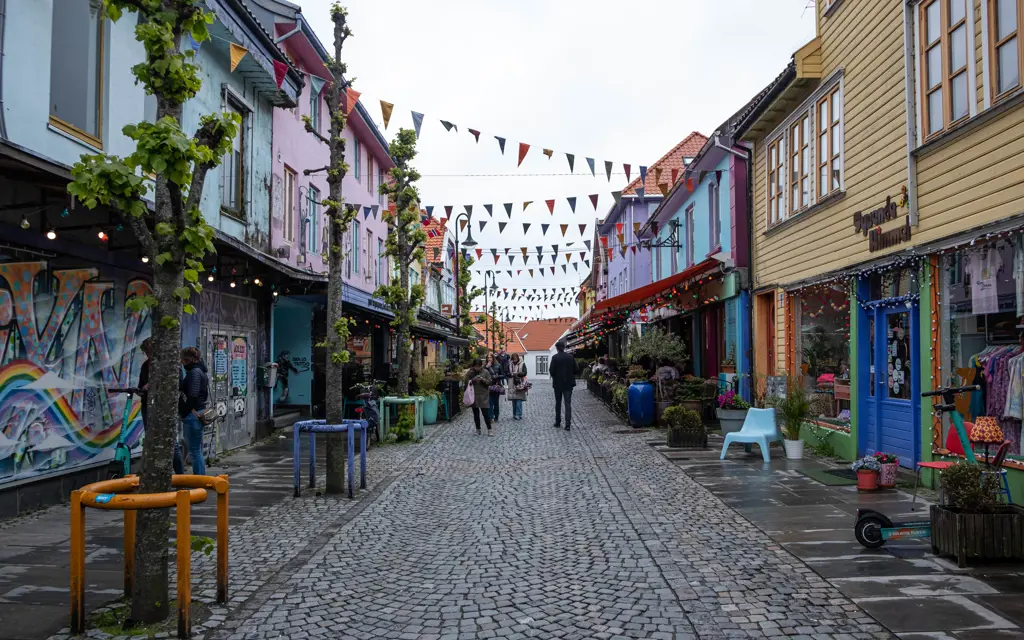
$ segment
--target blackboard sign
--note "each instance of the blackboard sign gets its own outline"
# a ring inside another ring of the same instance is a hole
[[[766,379],[766,397],[777,398],[785,398],[787,393],[787,378],[784,376],[768,376]]]

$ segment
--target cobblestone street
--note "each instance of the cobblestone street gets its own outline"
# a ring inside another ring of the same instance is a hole
[[[506,411],[494,437],[475,436],[467,411],[451,425],[438,427],[411,455],[401,456],[395,473],[355,512],[320,532],[305,530],[313,538],[305,553],[284,554],[272,577],[232,574],[238,605],[208,637],[227,639],[308,637],[437,639],[508,637],[567,638],[700,638],[790,636],[824,638],[891,638],[883,628],[805,565],[650,448],[641,435],[618,433],[622,424],[581,387],[575,395],[574,428],[570,433],[552,428],[553,393],[539,384],[528,401],[525,421],[512,421]],[[232,567],[247,566],[249,556],[261,557],[259,534],[249,544],[233,542]],[[281,508],[286,512],[334,502],[306,497]],[[279,520],[283,540],[294,540],[290,522]]]

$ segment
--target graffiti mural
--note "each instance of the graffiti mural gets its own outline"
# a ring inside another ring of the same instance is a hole
[[[109,392],[105,389],[134,386],[144,357],[138,347],[149,334],[149,312],[128,310],[126,301],[152,292],[149,283],[141,279],[104,277],[99,268],[62,268],[39,261],[0,264],[0,484],[111,459],[123,425],[128,430],[127,442],[136,452],[141,445],[142,428],[139,398],[133,398],[126,425],[121,424],[127,396]]]

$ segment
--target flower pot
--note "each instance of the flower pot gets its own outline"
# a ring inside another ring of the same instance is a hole
[[[667,446],[671,448],[707,448],[707,436],[706,431],[702,433],[701,432],[685,431],[682,429],[675,429],[669,428],[667,436]]]
[[[634,427],[643,427],[650,426],[654,419],[654,389],[652,383],[645,381],[633,381],[628,389],[628,397],[627,410],[630,424]]]
[[[679,401],[680,405],[687,409],[697,412],[698,414],[702,414],[703,408],[703,401],[699,399],[687,399]]]
[[[425,396],[423,407],[423,420],[424,424],[433,424],[437,423],[439,404],[439,400],[437,396]]]
[[[860,491],[874,491],[878,489],[879,472],[870,470],[861,469],[857,471],[857,489]]]
[[[888,489],[895,488],[898,475],[899,463],[889,463],[881,464],[881,470],[878,483],[879,488]]]
[[[666,426],[663,422],[662,417],[665,410],[670,406],[671,406],[671,402],[665,401],[667,402],[655,402],[654,409],[654,414],[655,424],[662,426]]]
[[[740,431],[745,420],[748,410],[746,409],[716,409],[716,414],[720,424],[723,437],[728,434]]]
[[[784,445],[787,459],[796,460],[803,459],[804,447],[804,440],[784,440]]]
[[[720,369],[720,373],[732,374],[736,374],[736,365],[722,365]]]
[[[968,559],[1005,559],[1024,560],[1024,509],[1016,505],[1001,505],[995,512],[983,514],[962,513],[934,504],[931,508],[932,541],[933,551],[936,555],[950,555],[956,557],[959,568],[966,567]]]

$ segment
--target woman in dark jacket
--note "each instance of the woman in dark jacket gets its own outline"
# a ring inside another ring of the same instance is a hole
[[[181,362],[185,370],[185,375],[179,383],[179,415],[182,421],[183,434],[192,459],[192,470],[195,475],[205,475],[206,471],[202,448],[203,426],[198,415],[206,409],[209,391],[208,384],[207,368],[201,360],[199,352],[194,346],[182,349]],[[179,442],[177,438],[175,442],[173,464],[175,473],[184,474],[184,465]]]
[[[491,356],[488,370],[491,376],[491,385],[489,389],[489,408],[492,421],[495,422],[499,420],[502,393],[497,389],[503,389],[505,385],[505,374],[502,366],[495,356]]]
[[[492,423],[489,408],[489,387],[492,381],[489,371],[484,367],[481,358],[475,358],[465,377],[467,384],[473,384],[475,402],[472,407],[477,436],[481,433],[480,417],[482,412],[484,421],[486,423],[488,435],[492,435]]]

